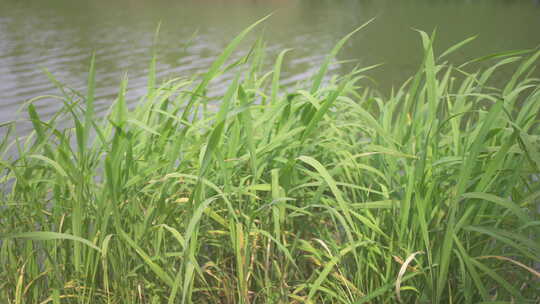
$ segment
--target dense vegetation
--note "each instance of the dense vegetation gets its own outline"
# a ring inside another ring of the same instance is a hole
[[[264,51],[260,40],[248,55],[228,66],[229,58],[251,27],[234,39],[202,78],[174,79],[156,86],[154,56],[150,68],[147,94],[130,110],[125,101],[127,78],[122,83],[117,98],[106,118],[94,117],[94,59],[90,69],[87,94],[82,95],[58,85],[63,94],[57,98],[66,105],[50,121],[41,120],[35,106],[41,96],[26,104],[34,131],[25,139],[14,140],[9,131],[1,145],[3,190],[0,205],[0,302],[5,303],[429,303],[537,303],[540,295],[538,265],[540,251],[538,209],[540,193],[539,80],[531,76],[540,52],[528,51],[504,53],[481,58],[495,63],[486,68],[467,73],[471,64],[455,67],[444,61],[450,53],[471,40],[464,41],[437,57],[432,50],[432,38],[420,31],[425,52],[424,62],[416,75],[387,99],[361,85],[365,69],[357,69],[343,76],[326,76],[327,68],[348,37],[340,41],[305,89],[280,89],[280,70],[286,50],[279,55],[271,72],[261,74]],[[206,94],[210,81],[226,70],[237,74],[215,109],[208,109]],[[502,87],[491,87],[490,80],[502,66],[515,66],[515,72]],[[73,127],[59,128],[63,121],[70,121]]]

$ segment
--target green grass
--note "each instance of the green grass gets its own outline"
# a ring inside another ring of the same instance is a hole
[[[32,99],[26,106],[34,129],[27,138],[6,137],[0,146],[3,191],[0,203],[0,303],[399,303],[538,303],[539,275],[534,263],[539,261],[540,137],[539,122],[540,92],[539,79],[532,77],[540,52],[530,51],[487,56],[488,68],[469,71],[467,65],[453,66],[432,51],[432,38],[421,32],[426,57],[417,74],[386,98],[362,85],[365,71],[359,68],[346,75],[329,77],[325,70],[347,38],[339,43],[310,83],[293,90],[280,87],[280,70],[285,51],[280,54],[272,71],[261,72],[264,52],[260,40],[247,56],[228,66],[230,56],[254,25],[236,37],[202,78],[175,79],[156,86],[154,55],[148,75],[148,93],[132,108],[126,104],[127,77],[122,82],[117,99],[105,117],[94,116],[94,58],[90,66],[87,94],[65,92],[56,98],[66,106],[50,120],[41,120]],[[218,110],[207,110],[205,95],[213,78],[226,71],[238,71],[226,93],[217,102]],[[515,67],[515,74],[501,87],[492,87],[490,77],[505,64]],[[72,127],[61,129],[58,124],[69,120]],[[13,124],[3,127],[16,133]]]

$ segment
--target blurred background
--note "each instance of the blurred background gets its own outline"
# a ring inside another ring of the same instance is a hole
[[[98,111],[105,111],[115,97],[123,73],[129,73],[129,99],[134,100],[145,92],[147,67],[151,56],[151,46],[157,25],[162,22],[158,43],[158,78],[163,79],[182,76],[190,77],[205,70],[228,42],[241,30],[265,15],[274,12],[273,16],[258,29],[257,33],[264,35],[268,48],[269,64],[284,47],[295,49],[285,59],[283,71],[284,85],[292,85],[309,77],[339,39],[371,18],[377,18],[373,23],[353,37],[339,55],[339,60],[354,59],[355,64],[333,65],[334,72],[349,69],[355,65],[365,66],[381,63],[385,64],[368,75],[374,79],[376,88],[385,94],[400,84],[416,70],[422,60],[421,37],[412,29],[420,29],[431,33],[436,27],[437,33],[435,48],[439,52],[468,37],[478,35],[475,41],[453,55],[450,60],[457,64],[482,55],[514,49],[535,48],[540,44],[540,3],[536,0],[263,0],[117,0],[113,1],[23,0],[0,0],[0,121],[4,122],[15,118],[14,113],[27,99],[41,95],[58,93],[41,69],[46,68],[62,82],[76,89],[84,90],[91,53],[96,52]],[[55,112],[60,106],[57,101],[39,102],[39,113],[45,117]],[[213,83],[214,94],[219,94],[230,75],[223,75]],[[237,56],[244,54],[258,35],[253,34]]]

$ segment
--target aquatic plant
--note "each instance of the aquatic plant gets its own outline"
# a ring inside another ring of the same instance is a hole
[[[539,80],[531,75],[540,55],[538,51],[508,52],[485,57],[457,67],[442,60],[471,39],[467,39],[437,57],[432,49],[432,38],[420,31],[425,54],[419,72],[387,98],[362,85],[365,69],[355,69],[348,74],[328,77],[327,68],[350,35],[339,41],[310,83],[295,90],[280,88],[280,70],[287,51],[280,52],[272,71],[261,74],[262,43],[258,43],[247,56],[230,64],[229,57],[256,23],[235,37],[203,77],[171,79],[159,85],[156,79],[156,55],[150,62],[147,94],[132,108],[126,102],[127,77],[122,81],[117,98],[106,117],[94,116],[94,58],[91,62],[86,95],[59,87],[64,108],[48,121],[41,120],[35,105],[42,97],[28,101],[27,109],[34,131],[23,139],[12,138],[9,131],[1,144],[3,193],[0,202],[0,300],[4,303],[456,303],[533,303],[538,300],[538,233],[538,202],[540,194]],[[237,73],[224,95],[214,102],[218,109],[208,111],[206,93],[210,81],[226,70]],[[490,78],[505,65],[516,66],[515,72],[502,88],[491,87]],[[468,65],[481,60],[497,61],[487,68],[467,72]],[[60,121],[72,121],[70,128],[59,128]]]

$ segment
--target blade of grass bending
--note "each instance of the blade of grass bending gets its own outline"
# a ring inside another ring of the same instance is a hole
[[[248,33],[259,24],[269,18],[273,14],[270,14],[260,19],[248,27],[239,34],[230,42],[222,53],[218,57],[211,66],[201,82],[196,88],[193,93],[183,113],[182,118],[184,120],[188,120],[193,105],[199,96],[201,96],[205,90],[211,80],[219,74],[219,70],[232,53]]]
[[[296,158],[311,166],[316,169],[316,170],[327,184],[330,188],[336,199],[349,225],[353,225],[353,221],[351,216],[349,207],[343,198],[339,189],[335,181],[323,165],[315,159],[311,157],[307,156],[301,156]]]
[[[481,270],[490,277],[497,282],[505,289],[516,298],[518,299],[517,303],[523,303],[524,299],[520,291],[499,275],[489,267],[480,262],[475,259],[471,259],[471,263]]]
[[[368,241],[362,241],[355,244],[352,244],[341,250],[337,256],[332,257],[332,259],[328,262],[326,264],[322,271],[317,278],[311,287],[307,297],[306,302],[309,303],[314,296],[316,292],[320,289],[321,285],[335,265],[339,263],[339,262],[345,255],[359,247],[371,243]]]
[[[491,202],[497,205],[505,208],[509,210],[520,219],[523,223],[527,223],[531,221],[528,215],[524,212],[522,210],[519,205],[510,200],[502,198],[498,196],[489,193],[475,192],[471,192],[462,194],[462,198],[477,199],[486,201]],[[459,223],[457,227],[460,227]]]
[[[540,279],[540,272],[522,263],[510,258],[503,256],[479,256],[481,257],[476,257],[476,259],[496,259],[513,263],[514,264],[529,272],[533,275],[538,279]]]
[[[433,55],[432,47],[433,39],[429,39],[424,31],[417,30],[421,35],[424,50],[424,54],[421,66],[415,75],[410,85],[409,93],[407,95],[403,109],[409,114],[412,119],[416,118],[416,112],[419,106],[420,98],[422,95],[421,82],[423,74],[426,74],[426,78],[428,76],[428,72],[426,70],[427,63]],[[410,136],[414,136],[410,133],[414,131],[415,128],[407,128],[407,132],[405,136],[403,136],[403,142],[408,141]],[[406,120],[409,115],[399,115],[400,120],[397,125],[407,125]],[[430,83],[434,82],[432,77]]]
[[[7,239],[18,238],[34,240],[40,241],[55,240],[72,240],[86,245],[100,252],[101,252],[101,249],[88,240],[74,235],[63,233],[44,231],[37,231],[35,232],[12,233],[10,234],[0,234],[0,239]]]
[[[274,238],[271,234],[264,230],[255,229],[253,232],[255,233],[259,233],[265,236],[270,239],[270,240],[276,244],[277,248],[281,250],[285,256],[294,267],[299,270],[298,266],[297,266],[295,261],[290,252],[278,239]]]
[[[512,76],[510,80],[506,85],[503,90],[503,96],[505,97],[510,94],[511,91],[515,88],[519,78],[521,76],[522,76],[532,65],[534,69],[534,66],[540,56],[540,51],[536,51],[533,55],[528,58],[528,59],[521,63],[517,70]]]
[[[435,36],[435,32],[430,38],[425,32],[418,30],[421,36],[425,54],[424,70],[426,75],[427,95],[428,99],[429,117],[427,125],[430,129],[433,128],[432,122],[437,118],[436,112],[438,104],[437,84],[436,75],[436,66],[433,49],[433,43]]]
[[[155,273],[158,278],[159,278],[166,284],[170,287],[174,287],[174,282],[170,276],[158,265],[154,262],[152,260],[149,255],[145,253],[143,249],[136,244],[127,234],[127,233],[120,229],[118,229],[119,234],[126,242],[130,247],[134,249],[136,253],[140,256],[145,264],[149,267],[151,271]]]
[[[32,125],[37,135],[36,144],[39,145],[43,144],[46,155],[51,156],[53,155],[51,148],[49,147],[48,140],[42,125],[47,125],[40,118],[37,112],[33,103],[28,104],[28,111]]]
[[[479,36],[476,35],[471,37],[470,37],[462,41],[457,43],[449,48],[438,57],[438,60],[440,60],[445,57],[461,48],[465,45],[474,40]]]
[[[50,73],[48,69],[44,67],[41,67],[41,68],[43,72],[49,80],[62,94],[64,97],[68,98],[68,96],[65,90],[64,89],[65,85],[60,82],[60,81],[56,79],[52,73]]]
[[[395,146],[400,144],[395,141],[387,131],[372,114],[368,111],[362,106],[350,101],[352,106],[353,106],[355,111],[366,123],[368,125],[376,131],[378,136],[381,136],[386,142],[386,144],[393,144],[388,148],[395,149]],[[405,114],[401,116],[406,116]],[[415,157],[417,156],[412,156]]]
[[[147,132],[157,136],[161,136],[161,134],[156,131],[149,126],[143,122],[135,119],[128,119],[126,122],[134,125]]]
[[[395,283],[395,290],[397,297],[398,302],[403,303],[402,299],[401,298],[401,282],[409,264],[414,260],[415,256],[419,254],[423,254],[425,252],[419,251],[412,253],[405,261],[402,265],[399,271],[398,276]]]
[[[371,300],[380,296],[391,290],[395,285],[395,283],[388,283],[371,292],[357,301],[352,304],[362,304],[366,303]],[[416,272],[403,276],[401,281],[404,282],[422,273],[420,272]],[[385,301],[381,301],[382,304]],[[373,302],[376,303],[380,303],[378,302]]]
[[[343,46],[350,38],[353,35],[371,23],[375,18],[372,18],[354,30],[339,41],[334,47],[331,52],[326,58],[322,64],[320,69],[313,79],[313,83],[312,87],[310,91],[313,94],[319,90],[320,86],[325,75],[331,62]]]
[[[226,204],[229,211],[229,215],[231,216],[233,221],[238,221],[238,217],[235,213],[230,200],[229,200],[225,194],[218,186],[207,180],[194,175],[186,174],[175,173],[167,174],[167,178],[185,178],[191,180],[196,184],[200,181],[211,188],[217,193],[219,194]],[[218,214],[211,210],[204,212],[211,218],[224,227],[227,228],[229,227],[229,222]]]
[[[271,100],[271,104],[275,103],[277,100],[277,95],[279,91],[279,85],[281,69],[282,64],[285,54],[291,50],[292,49],[285,49],[279,54],[274,66],[272,81]]]
[[[532,260],[540,260],[540,256],[539,251],[540,246],[532,240],[523,240],[519,234],[507,233],[503,230],[491,227],[473,226],[468,226],[463,228],[466,231],[471,231],[489,236],[493,239],[505,244],[506,245],[517,250],[526,257]]]
[[[193,237],[198,235],[196,231],[198,226],[198,224],[202,217],[203,213],[205,213],[206,208],[208,208],[210,204],[218,198],[217,195],[206,200],[200,204],[193,214],[187,227],[185,233],[185,243],[188,247],[192,245],[188,244],[193,241]]]
[[[467,65],[484,61],[492,59],[496,59],[501,58],[513,56],[528,54],[532,52],[534,50],[510,50],[512,51],[507,51],[495,53],[488,55],[483,56],[469,61],[463,64],[458,67],[460,69]]]
[[[182,248],[185,249],[186,245],[186,242],[183,236],[175,229],[165,224],[161,224],[160,226],[164,228],[170,232],[177,241]]]
[[[27,157],[36,159],[41,160],[52,166],[62,177],[68,178],[68,175],[64,169],[55,161],[45,156],[39,155],[35,154],[37,155],[30,155]]]
[[[313,117],[312,117],[307,126],[301,137],[301,141],[304,142],[314,129],[317,125],[323,118],[330,108],[341,94],[342,93],[347,82],[343,81],[338,88],[338,89],[330,93],[323,105],[317,111]]]

